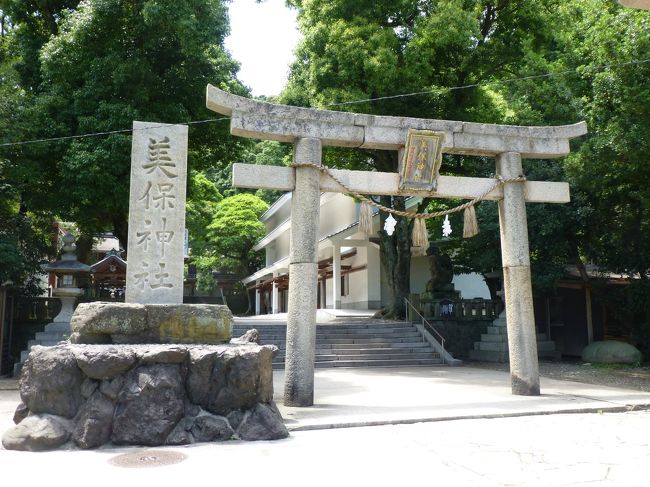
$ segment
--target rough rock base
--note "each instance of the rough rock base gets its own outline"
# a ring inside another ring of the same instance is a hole
[[[63,447],[96,448],[105,444],[158,446],[233,439],[251,440],[272,440],[288,437],[288,432],[273,401],[272,358],[277,351],[276,346],[247,343],[216,345],[96,345],[62,344],[52,347],[34,347],[24,366],[20,382],[21,403],[14,418],[18,425],[5,433],[1,441],[5,449],[39,451]]]

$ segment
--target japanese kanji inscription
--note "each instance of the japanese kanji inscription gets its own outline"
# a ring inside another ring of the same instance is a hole
[[[183,240],[185,221],[185,200],[187,169],[187,149],[188,131],[187,126],[144,122],[133,123],[133,134],[129,214],[129,229],[126,302],[149,304],[182,304],[184,263]]]
[[[442,153],[441,148],[444,141],[445,134],[441,132],[409,129],[407,136],[407,140],[404,152],[404,158],[401,162],[400,179],[400,189],[410,189],[434,191],[437,187],[437,179],[442,159]]]

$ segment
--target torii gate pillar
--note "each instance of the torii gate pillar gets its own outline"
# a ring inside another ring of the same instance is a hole
[[[532,293],[524,182],[506,184],[503,190],[503,198],[498,203],[505,300],[512,393],[516,395],[539,395],[540,391],[535,323]],[[523,174],[521,155],[515,152],[507,152],[497,155],[497,172],[505,179],[514,178]]]
[[[320,202],[320,174],[317,169],[309,167],[298,167],[295,171],[295,185],[291,205],[291,218],[289,266],[289,286],[286,347],[284,404],[288,406],[312,406],[314,401],[314,373],[318,272],[318,237]],[[321,164],[321,141],[316,138],[298,138],[294,144],[294,162]]]

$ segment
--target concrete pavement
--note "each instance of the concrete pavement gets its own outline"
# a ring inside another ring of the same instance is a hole
[[[617,412],[650,407],[650,393],[542,378],[542,396],[512,396],[508,373],[464,366],[460,367],[418,367],[359,369],[317,369],[315,380],[315,405],[310,408],[290,408],[282,405],[283,371],[276,371],[274,376],[276,399],[288,427],[292,431],[387,424],[395,424],[477,418],[490,418],[545,414],[606,411]]]
[[[44,483],[51,485],[136,485],[141,482],[158,486],[204,482],[249,484],[318,486],[436,484],[441,482],[450,486],[558,486],[562,485],[645,486],[650,475],[650,440],[648,436],[650,393],[543,379],[541,397],[511,396],[508,373],[467,367],[441,368],[355,369],[322,369],[316,371],[316,405],[311,408],[288,408],[282,405],[283,371],[275,371],[276,400],[292,433],[288,439],[275,442],[228,442],[168,448],[107,448],[91,451],[63,451],[31,453],[0,450],[0,475],[3,480],[18,477],[29,486]],[[0,381],[0,433],[12,426],[11,417],[19,399],[17,390],[5,390],[7,382]],[[160,451],[185,456],[179,463],[147,469]],[[129,454],[141,468],[127,468],[113,465],[119,455]],[[635,411],[613,414],[607,411]]]

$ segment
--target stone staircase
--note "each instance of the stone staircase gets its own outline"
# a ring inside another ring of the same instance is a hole
[[[317,324],[316,336],[315,367],[319,368],[336,367],[380,367],[403,366],[429,366],[442,365],[443,361],[412,323],[363,320],[358,322],[351,321],[322,324]],[[274,359],[273,365],[275,369],[284,368],[286,349],[286,323],[258,323],[251,321],[243,322],[236,320],[233,329],[233,337],[240,336],[252,327],[258,330],[261,344],[273,344],[279,347],[279,352]]]
[[[507,323],[504,311],[491,325],[487,327],[487,333],[481,335],[481,341],[474,342],[474,350],[470,350],[470,359],[480,361],[506,363],[509,361],[509,354],[507,332]],[[556,350],[555,343],[542,333],[537,333],[537,345],[538,357],[542,359],[557,360],[561,360],[561,352]]]

